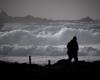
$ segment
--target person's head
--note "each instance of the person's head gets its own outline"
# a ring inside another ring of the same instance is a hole
[[[76,35],[75,37],[74,35],[73,40],[75,40],[76,42],[77,38]]]

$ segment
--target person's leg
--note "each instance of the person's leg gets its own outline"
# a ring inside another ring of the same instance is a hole
[[[67,52],[68,56],[68,60],[70,63],[72,59],[72,55],[70,54],[73,54],[69,51]]]
[[[76,56],[75,58],[74,56],[75,62],[78,62],[78,57]]]
[[[75,53],[74,58],[75,62],[79,61],[78,60],[77,51],[76,54]]]
[[[72,58],[73,57],[69,55],[68,57],[68,61],[71,62]]]

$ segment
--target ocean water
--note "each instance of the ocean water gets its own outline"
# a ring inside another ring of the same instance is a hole
[[[31,59],[32,59],[32,63],[35,64],[39,64],[44,65],[48,64],[48,60],[51,60],[51,64],[53,64],[57,62],[58,60],[63,59],[68,59],[68,57],[66,56],[32,56]],[[29,57],[28,56],[26,57],[15,57],[11,56],[7,57],[9,56],[2,57],[1,55],[0,60],[9,62],[13,62],[24,63],[29,63]],[[79,56],[79,60],[90,61],[88,62],[96,61],[100,61],[100,56]]]

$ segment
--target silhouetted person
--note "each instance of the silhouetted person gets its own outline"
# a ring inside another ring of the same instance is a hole
[[[72,40],[70,42],[69,41],[67,46],[68,52],[67,50],[68,58],[70,59],[68,59],[71,63],[71,61],[73,57],[76,63],[78,60],[78,49],[79,49],[76,36],[74,36]]]

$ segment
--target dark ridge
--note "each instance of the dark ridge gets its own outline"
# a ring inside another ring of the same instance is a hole
[[[64,79],[73,78],[73,75],[75,79],[76,79],[81,76],[81,77],[85,78],[83,77],[94,77],[90,75],[94,75],[100,72],[100,61],[90,62],[81,61],[75,62],[70,63],[68,60],[64,59],[61,60],[60,60],[54,64],[50,65],[52,64],[48,64],[44,66],[43,66],[36,64],[28,64],[24,63],[22,64],[16,63],[12,63],[0,61],[0,73],[1,77],[6,78],[6,77],[11,79],[12,78],[24,79],[28,78],[29,80],[29,78],[34,79],[47,79],[45,80],[52,79]]]

